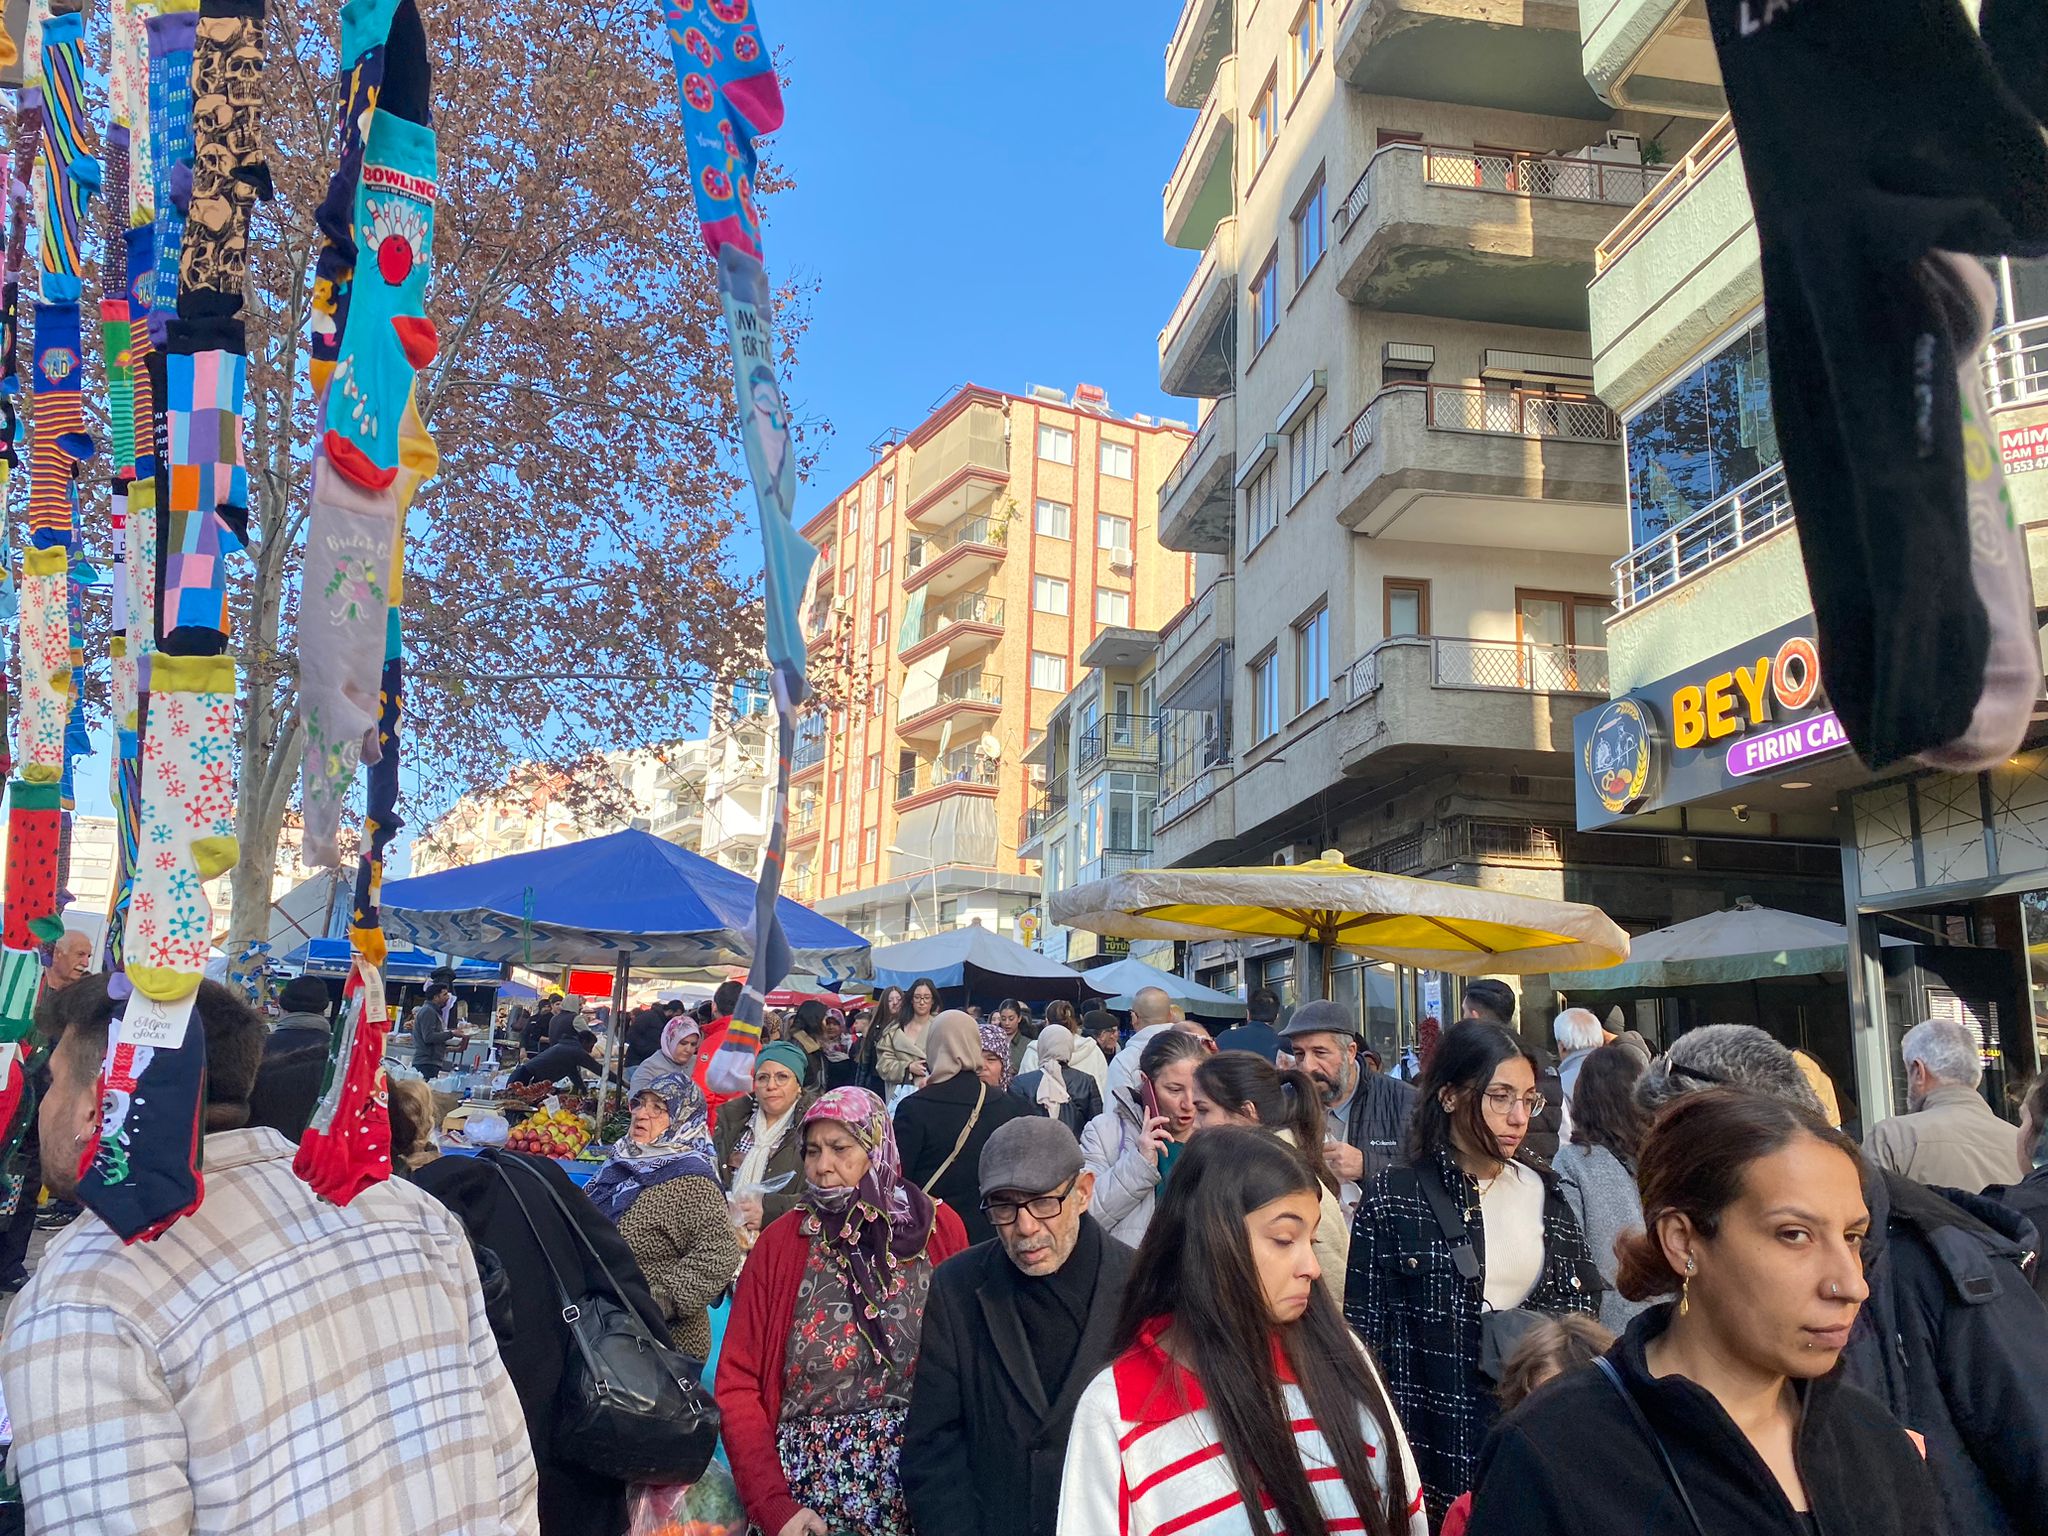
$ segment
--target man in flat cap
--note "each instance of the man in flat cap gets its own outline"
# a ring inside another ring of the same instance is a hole
[[[1012,1120],[989,1137],[978,1164],[982,1206],[998,1236],[947,1260],[932,1275],[902,1452],[902,1481],[912,1517],[921,1532],[975,1532],[979,1536],[1055,1536],[1062,1466],[1076,1402],[1089,1381],[1109,1362],[1112,1333],[1136,1253],[1104,1232],[1087,1210],[1095,1186],[1074,1134],[1059,1120],[1034,1116]]]

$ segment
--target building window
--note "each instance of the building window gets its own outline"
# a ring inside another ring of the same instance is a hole
[[[847,595],[851,593],[855,584],[856,571],[854,563],[850,560],[841,568],[839,588],[842,595]]]
[[[880,491],[880,507],[887,508],[893,506],[895,495],[895,475],[891,473],[882,479]]]
[[[1640,546],[1779,463],[1781,458],[1771,394],[1763,320],[1758,320],[1730,339],[1657,398],[1640,408],[1627,422],[1625,435],[1632,545]]]
[[[1251,665],[1253,742],[1261,742],[1277,734],[1280,724],[1278,652],[1269,651]]]
[[[1325,177],[1319,172],[1311,189],[1298,206],[1293,217],[1293,232],[1295,256],[1295,280],[1298,289],[1320,261],[1326,248],[1328,225]]]
[[[1099,513],[1097,519],[1097,543],[1099,548],[1116,551],[1128,554],[1132,547],[1132,519],[1108,513]]]
[[[1067,429],[1041,424],[1037,427],[1037,456],[1041,459],[1055,463],[1069,465],[1073,464],[1073,434]]]
[[[1133,477],[1133,450],[1132,445],[1104,440],[1099,443],[1099,467],[1102,474],[1117,478],[1129,479]]]
[[[1071,539],[1071,508],[1066,504],[1040,498],[1035,503],[1034,523],[1037,534],[1043,537],[1062,539]]]
[[[849,499],[845,505],[845,528],[849,537],[857,535],[860,525],[860,506],[857,496]]]
[[[1251,316],[1255,352],[1261,348],[1272,335],[1278,324],[1277,250],[1269,255],[1250,285]]]
[[[840,866],[842,845],[837,839],[827,845],[827,874],[838,873]]]
[[[1388,578],[1384,585],[1384,632],[1387,637],[1424,636],[1430,634],[1430,590],[1428,581]]]
[[[1269,78],[1256,97],[1251,117],[1250,174],[1254,178],[1269,156],[1277,135],[1278,121],[1276,78]]]
[[[1613,606],[1606,596],[1518,590],[1516,595],[1517,639],[1535,648],[1602,648],[1605,643],[1605,626]]]
[[[877,860],[879,849],[879,828],[870,827],[864,834],[862,864],[872,864]]]
[[[1067,690],[1067,659],[1063,655],[1033,651],[1030,658],[1030,674],[1031,686],[1036,689],[1064,694]]]
[[[1323,0],[1308,0],[1296,18],[1290,32],[1289,73],[1291,101],[1298,98],[1311,72],[1322,46]]]
[[[939,900],[937,908],[938,924],[943,929],[947,929],[958,925],[959,898],[945,898]]]
[[[1387,359],[1382,362],[1382,388],[1410,385],[1426,385],[1430,380],[1431,365],[1417,361]]]
[[[872,753],[867,757],[865,788],[871,791],[880,788],[882,776],[882,762],[880,753]]]
[[[1098,623],[1107,625],[1126,626],[1130,623],[1130,593],[1112,589],[1099,588],[1096,593],[1096,618]]]
[[[1033,608],[1039,612],[1051,614],[1064,615],[1069,612],[1069,586],[1065,580],[1037,573],[1033,578],[1032,595]]]
[[[876,552],[876,571],[878,577],[889,574],[892,568],[893,548],[893,540],[884,540],[878,546]]]
[[[1323,429],[1323,402],[1319,401],[1308,409],[1291,435],[1289,447],[1290,475],[1290,505],[1299,501],[1327,468],[1329,444]]]
[[[872,616],[871,646],[880,646],[886,643],[888,632],[888,622],[889,616],[886,611],[877,611]]]
[[[878,681],[873,684],[869,695],[868,706],[871,713],[878,714],[883,712],[886,700],[886,684],[882,681]]]
[[[1269,464],[1254,477],[1247,490],[1247,550],[1255,548],[1277,527],[1278,511],[1273,465]]]
[[[1328,609],[1326,603],[1294,626],[1297,692],[1296,713],[1301,712],[1327,699],[1330,691],[1328,636]]]

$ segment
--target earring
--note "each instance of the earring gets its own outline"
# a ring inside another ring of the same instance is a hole
[[[1691,1278],[1696,1272],[1696,1263],[1689,1254],[1686,1260],[1685,1278],[1682,1283],[1679,1315],[1683,1316],[1689,1314],[1689,1287]]]

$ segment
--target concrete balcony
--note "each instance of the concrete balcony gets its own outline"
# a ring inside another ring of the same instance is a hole
[[[1237,831],[1234,785],[1235,769],[1226,742],[1220,739],[1210,744],[1192,744],[1163,765],[1159,799],[1154,809],[1150,868],[1202,863],[1203,857],[1232,843]]]
[[[1156,696],[1163,701],[1176,697],[1187,683],[1210,667],[1216,657],[1232,645],[1234,638],[1234,577],[1220,576],[1162,630],[1155,680]]]
[[[974,746],[955,749],[938,758],[921,760],[898,771],[895,788],[895,802],[900,809],[908,805],[923,804],[949,794],[960,793],[994,796],[999,782],[999,764],[986,758]]]
[[[981,591],[964,591],[949,601],[928,606],[922,620],[898,654],[907,664],[946,646],[951,659],[965,659],[993,648],[1003,636],[1004,601]]]
[[[980,722],[1000,716],[1002,700],[1002,679],[974,668],[938,679],[934,690],[924,697],[914,696],[907,687],[899,712],[898,735],[908,741],[938,737],[949,720],[957,733],[978,732],[988,727]]]
[[[906,516],[921,527],[940,529],[982,510],[1009,483],[1009,457],[1005,417],[1000,405],[976,402],[967,405],[929,437],[918,442],[909,474]]]
[[[1706,132],[1690,153],[1601,240],[1587,297],[1596,393],[1623,415],[1762,302],[1760,253],[1742,164],[1731,122],[1725,117]]]
[[[1193,108],[1201,105],[1224,58],[1230,53],[1233,37],[1233,0],[1185,0],[1165,53],[1165,96],[1175,106]]]
[[[1164,238],[1167,244],[1193,250],[1205,249],[1219,221],[1230,214],[1233,204],[1234,128],[1237,94],[1237,73],[1235,57],[1223,59],[1172,174],[1162,192]]]
[[[1179,460],[1162,483],[1158,495],[1158,538],[1163,547],[1184,552],[1230,553],[1234,526],[1236,455],[1235,395],[1226,395],[1215,401]]]
[[[1570,0],[1348,0],[1336,22],[1334,58],[1339,76],[1363,93],[1601,121],[1608,113],[1587,84],[1581,59],[1580,14]]]
[[[1593,700],[1608,697],[1608,671],[1604,650],[1449,637],[1405,637],[1382,642],[1352,664],[1346,674],[1346,693],[1336,725],[1339,762],[1346,776],[1390,779],[1422,763],[1442,763],[1448,752],[1464,766],[1534,769],[1543,756],[1567,761],[1573,749],[1572,719]]]
[[[1726,112],[1727,106],[1702,0],[1578,0],[1583,74],[1596,93],[1613,107],[1712,119]]]
[[[1574,331],[1586,329],[1586,285],[1595,272],[1595,250],[1622,214],[1665,176],[1664,168],[1602,159],[1534,153],[1479,153],[1469,148],[1390,144],[1378,150],[1333,216],[1340,293],[1368,308],[1480,322]]]
[[[981,516],[938,535],[912,535],[906,553],[903,586],[906,592],[925,590],[930,605],[985,577],[999,565],[1007,554],[1008,521]]]
[[[1091,779],[1105,767],[1156,773],[1161,763],[1161,717],[1156,714],[1112,714],[1103,717],[1081,734],[1077,741],[1075,773],[1079,779]]]
[[[1448,385],[1411,385],[1384,390],[1337,439],[1333,461],[1340,465],[1338,520],[1366,536],[1478,548],[1546,550],[1614,556],[1627,549],[1625,468],[1618,419],[1591,397]]]
[[[1222,396],[1232,390],[1238,279],[1237,221],[1233,216],[1219,221],[1200,261],[1168,323],[1158,336],[1159,377],[1162,390],[1168,394],[1206,398]]]

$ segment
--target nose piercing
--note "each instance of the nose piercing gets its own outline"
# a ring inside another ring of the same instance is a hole
[[[1841,1294],[1839,1282],[1835,1281],[1830,1281],[1830,1294],[1834,1297],[1839,1298]]]

